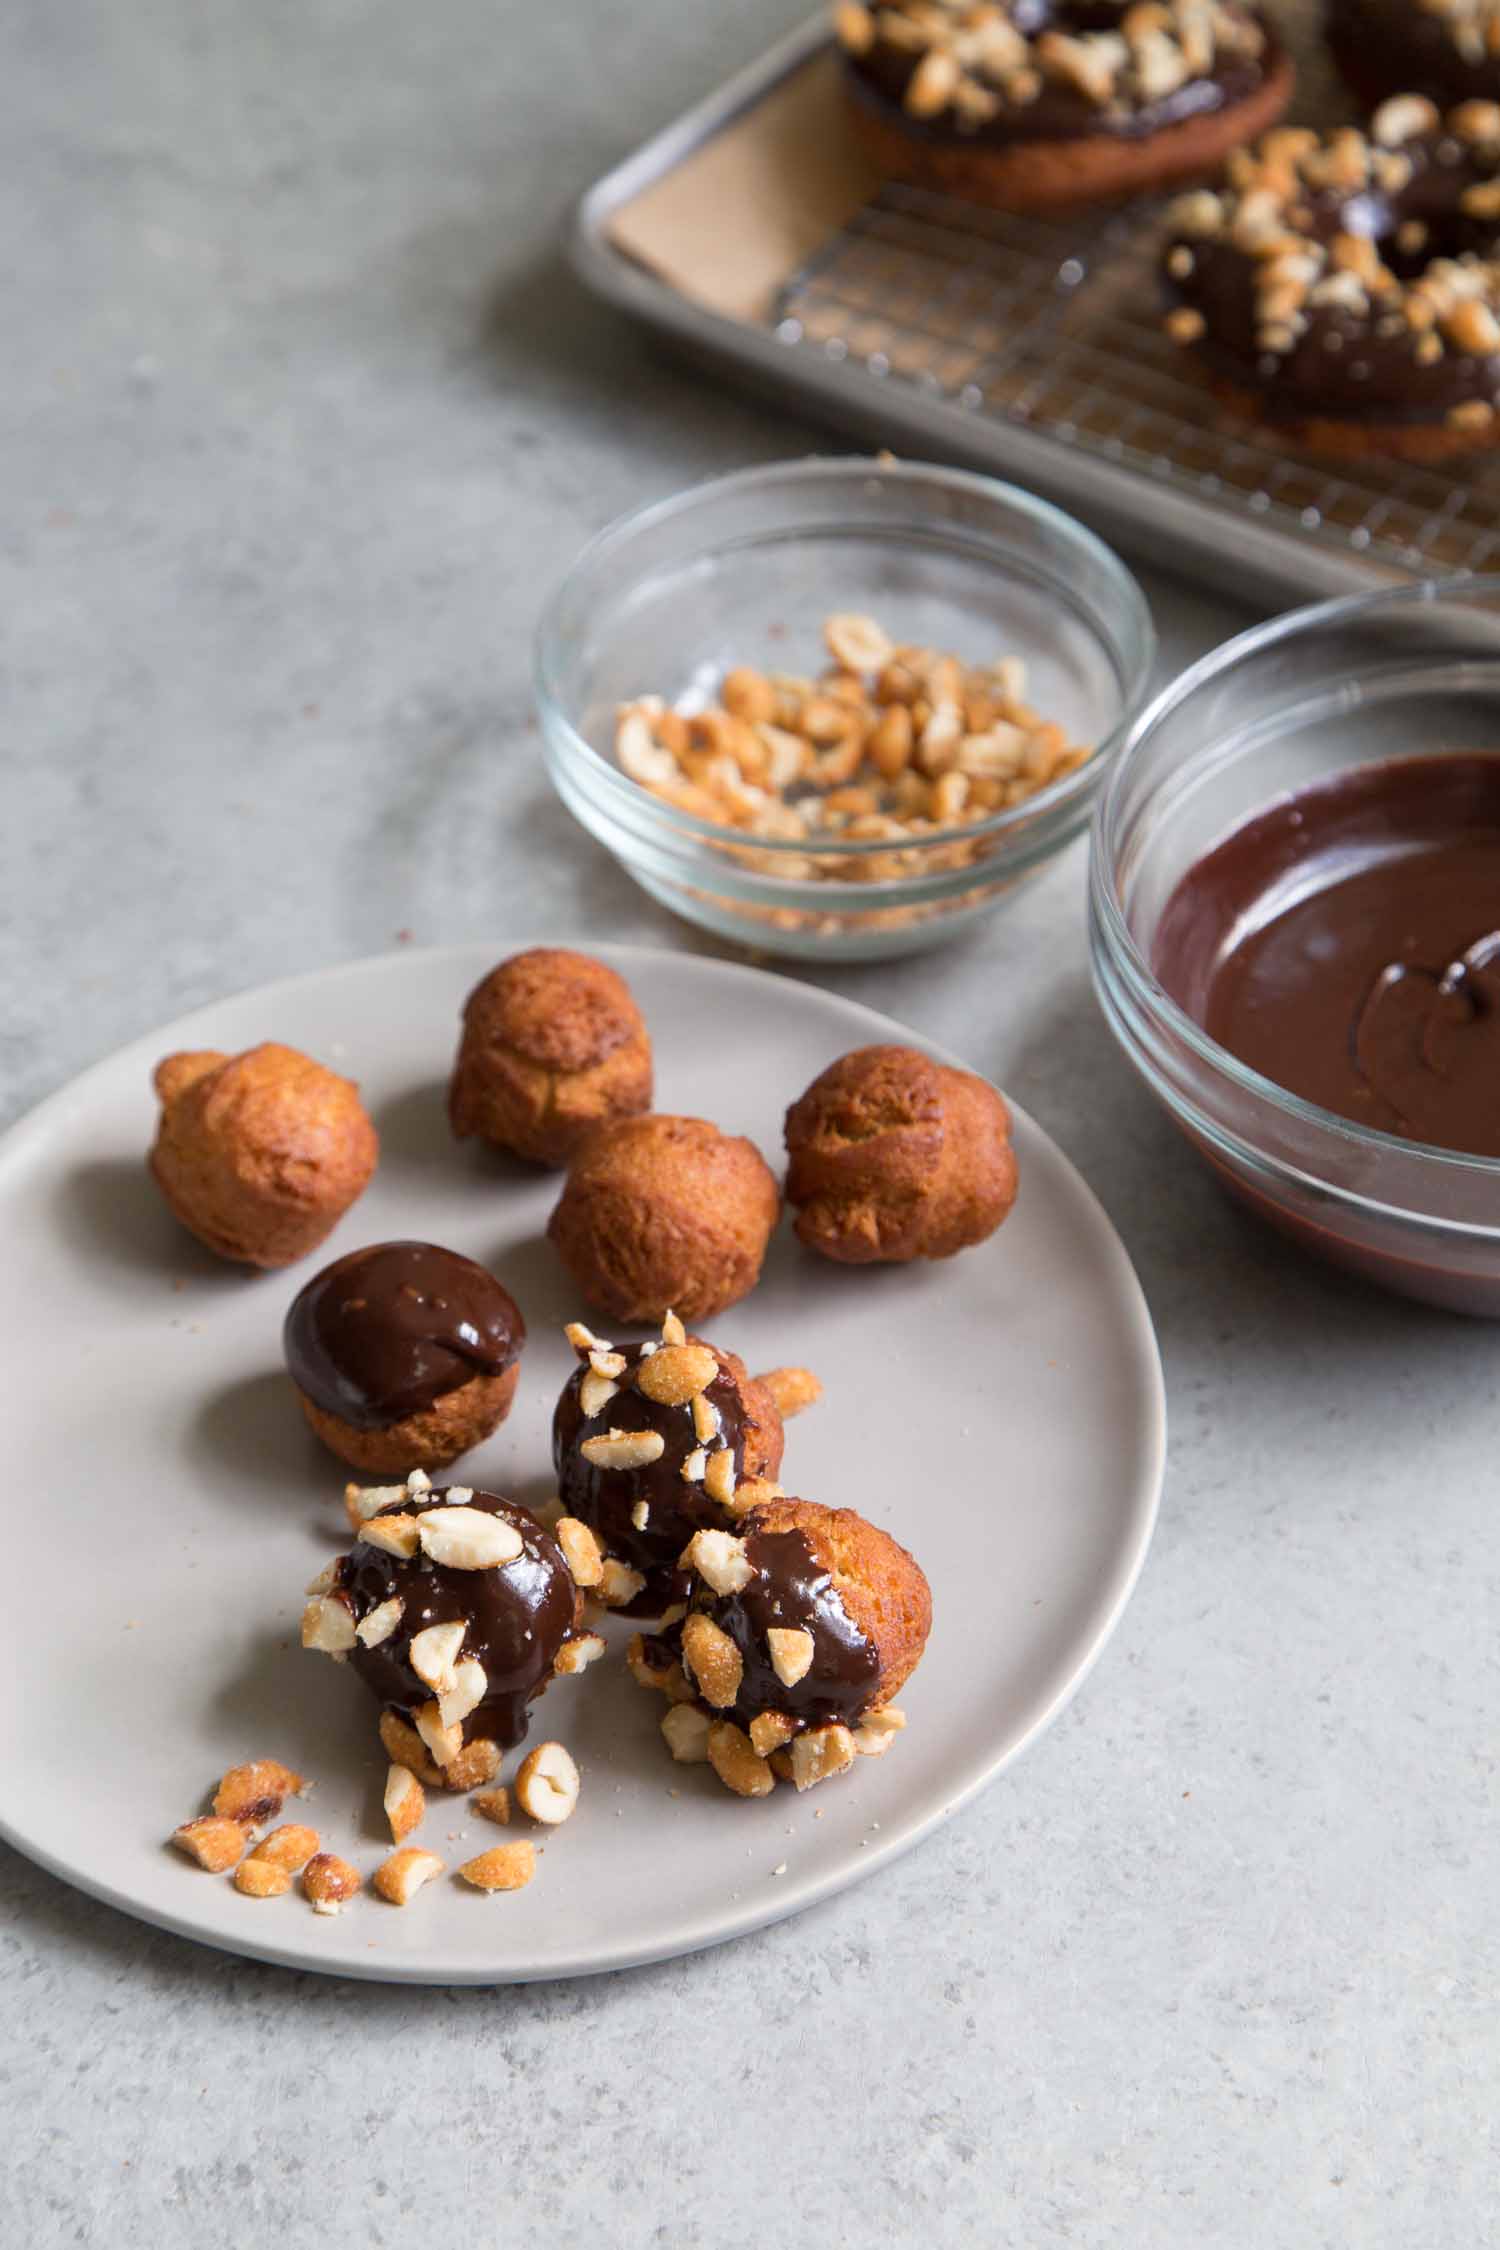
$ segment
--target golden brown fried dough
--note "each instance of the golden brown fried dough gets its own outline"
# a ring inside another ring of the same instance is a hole
[[[627,984],[612,970],[590,956],[557,948],[537,948],[497,965],[471,994],[464,1008],[463,1031],[449,1094],[450,1123],[457,1139],[475,1136],[541,1165],[565,1165],[583,1138],[600,1123],[649,1110],[654,1086],[649,1035]]]
[[[790,1160],[785,1192],[797,1210],[796,1233],[807,1246],[838,1262],[856,1264],[947,1257],[986,1238],[1002,1223],[1016,1199],[1017,1171],[1007,1106],[996,1090],[977,1076],[941,1065],[911,1047],[879,1045],[853,1051],[820,1075],[786,1114],[785,1137]]]
[[[755,1286],[781,1205],[775,1180],[755,1146],[703,1120],[650,1114],[597,1128],[577,1154],[547,1232],[586,1300],[623,1322],[655,1324],[673,1309],[687,1322],[712,1316],[742,1298]]]
[[[519,1363],[496,1376],[477,1375],[422,1409],[385,1428],[360,1428],[317,1405],[300,1389],[295,1392],[310,1428],[337,1457],[358,1470],[381,1475],[403,1475],[415,1466],[431,1470],[445,1467],[490,1436],[510,1412],[519,1378]]]
[[[149,1167],[176,1217],[208,1247],[226,1258],[265,1268],[285,1267],[315,1250],[363,1191],[375,1169],[379,1141],[354,1085],[293,1048],[269,1042],[232,1058],[216,1052],[176,1053],[158,1065],[154,1082],[163,1106]]]

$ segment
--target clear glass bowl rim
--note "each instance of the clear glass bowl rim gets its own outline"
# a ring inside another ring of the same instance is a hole
[[[1500,1160],[1406,1139],[1342,1117],[1289,1091],[1244,1063],[1208,1035],[1164,989],[1129,930],[1115,880],[1114,831],[1134,755],[1163,721],[1209,682],[1282,641],[1298,638],[1350,619],[1433,603],[1456,595],[1475,596],[1500,610],[1500,574],[1466,571],[1292,609],[1238,635],[1203,656],[1154,697],[1127,728],[1094,810],[1090,847],[1090,886],[1092,903],[1105,948],[1133,1000],[1206,1065],[1237,1088],[1300,1122],[1373,1156],[1399,1154],[1500,1185]]]
[[[585,545],[543,602],[534,640],[533,689],[546,729],[556,731],[606,791],[636,809],[655,801],[579,734],[565,711],[555,669],[561,644],[558,620],[575,582],[638,536],[708,500],[798,482],[810,476],[855,484],[873,475],[901,484],[938,483],[1002,501],[1092,556],[1119,596],[1121,631],[1108,632],[1091,610],[1077,609],[1122,671],[1120,716],[1081,767],[1018,805],[992,813],[980,821],[932,831],[912,847],[926,853],[947,844],[1025,834],[1039,816],[1064,813],[1078,800],[1093,795],[1126,738],[1156,655],[1156,635],[1147,600],[1134,575],[1109,544],[1067,512],[999,478],[923,460],[881,461],[871,456],[812,455],[754,466],[706,480],[616,517]],[[810,848],[808,840],[761,838],[673,807],[659,806],[660,826],[719,850],[727,843],[773,857],[802,858]],[[817,840],[817,853],[857,861],[891,853],[891,841],[830,838]],[[904,890],[899,877],[878,886],[887,898]],[[767,870],[765,881],[781,882]]]

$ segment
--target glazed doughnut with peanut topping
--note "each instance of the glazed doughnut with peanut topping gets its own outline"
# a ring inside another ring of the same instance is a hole
[[[555,1539],[526,1510],[496,1494],[455,1486],[436,1489],[417,1471],[400,1486],[350,1491],[351,1512],[359,1526],[355,1544],[314,1579],[308,1589],[302,1624],[302,1646],[348,1662],[382,1707],[380,1734],[389,1758],[436,1786],[472,1788],[495,1780],[503,1753],[526,1734],[529,1705],[558,1673],[576,1673],[604,1651],[603,1640],[579,1629],[582,1599]]]
[[[600,1123],[649,1110],[653,1088],[652,1050],[646,1027],[627,984],[612,969],[588,955],[557,948],[538,948],[514,956],[491,971],[469,996],[449,1096],[450,1121],[456,1138],[474,1137],[548,1167],[565,1165],[586,1135]]]
[[[1444,109],[1471,100],[1500,101],[1500,0],[1326,0],[1325,25],[1328,45],[1344,77],[1366,107],[1373,108],[1388,97],[1405,92],[1422,93]]]
[[[658,1342],[616,1346],[575,1322],[566,1331],[580,1362],[559,1398],[553,1425],[553,1455],[564,1517],[557,1534],[578,1582],[608,1605],[657,1616],[679,1595],[679,1554],[698,1528],[727,1529],[781,1466],[784,1429],[771,1379],[752,1378],[737,1355],[692,1335],[670,1314]]]
[[[1172,211],[1164,271],[1176,304],[1165,320],[1169,335],[1197,355],[1216,391],[1235,409],[1311,450],[1346,457],[1374,454],[1431,462],[1496,444],[1500,429],[1500,104],[1467,102],[1443,118],[1424,96],[1398,94],[1376,111],[1367,134],[1347,127],[1322,135],[1284,127],[1230,160],[1225,190],[1183,196]]]
[[[939,1064],[913,1048],[881,1045],[852,1051],[825,1070],[786,1113],[785,1137],[789,1158],[786,1197],[797,1208],[796,1233],[805,1244],[836,1262],[858,1264],[948,1257],[989,1237],[1008,1215],[1017,1193],[1017,1164],[1010,1142],[1010,1115],[1002,1096],[982,1078]]]
[[[548,1225],[548,1234],[585,1299],[620,1322],[659,1323],[673,1307],[687,1321],[709,1317],[743,1298],[758,1282],[767,1246],[780,1214],[780,1195],[774,1178],[754,1145],[701,1119],[649,1114],[598,1127],[578,1151]]]
[[[923,1654],[931,1623],[931,1596],[925,1575],[905,1548],[857,1513],[787,1497],[754,1506],[731,1532],[700,1530],[684,1552],[691,1588],[685,1613],[654,1635],[636,1636],[628,1655],[638,1683],[666,1694],[670,1705],[661,1726],[673,1756],[681,1762],[708,1762],[728,1788],[742,1796],[766,1796],[780,1777],[803,1790],[850,1767],[858,1755],[882,1755],[906,1721],[893,1701]]]
[[[217,1051],[179,1052],[162,1060],[153,1079],[162,1107],[149,1168],[175,1216],[207,1247],[229,1260],[276,1269],[299,1260],[317,1247],[366,1188],[378,1161],[378,1139],[355,1086],[299,1051],[268,1042],[232,1058]]]
[[[1236,0],[945,0],[838,0],[834,14],[856,135],[880,173],[977,202],[1016,210],[1063,210],[1167,188],[1211,172],[1231,149],[1275,122],[1291,97],[1294,70],[1264,15]]]

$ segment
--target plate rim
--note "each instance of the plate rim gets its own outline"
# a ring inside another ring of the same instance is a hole
[[[784,1921],[864,1882],[920,1845],[986,1790],[1051,1727],[1091,1676],[1135,1592],[1159,1518],[1166,1463],[1167,1408],[1159,1342],[1139,1276],[1111,1217],[1071,1158],[1022,1105],[1003,1095],[1014,1116],[1043,1142],[1087,1208],[1121,1282],[1131,1339],[1145,1374],[1142,1466],[1126,1506],[1128,1533],[1110,1573],[1111,1594],[1070,1673],[1021,1734],[977,1770],[957,1791],[899,1834],[870,1838],[853,1862],[778,1888],[775,1895],[728,1915],[721,1909],[665,1943],[627,1944],[536,1968],[446,1968],[383,1959],[323,1961],[265,1938],[229,1941],[167,1908],[146,1907],[99,1876],[81,1872],[21,1836],[0,1804],[0,1841],[59,1881],[135,1920],[216,1952],[301,1972],[407,1986],[483,1988],[609,1974],[689,1956]],[[241,987],[131,1037],[71,1077],[0,1132],[0,1194],[10,1170],[93,1083],[162,1041],[186,1035],[210,1012],[255,998],[276,1004],[310,985],[322,987],[387,970],[409,973],[416,963],[435,973],[493,961],[538,945],[566,945],[566,939],[535,937],[392,949]],[[633,965],[664,962],[739,981],[788,986],[845,1016],[851,1012],[888,1040],[892,1030],[945,1066],[973,1070],[961,1056],[900,1020],[812,980],[677,947],[601,942],[585,949],[628,976]]]

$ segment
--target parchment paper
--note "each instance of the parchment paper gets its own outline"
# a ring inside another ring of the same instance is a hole
[[[782,284],[869,200],[879,183],[854,141],[847,121],[837,54],[826,50],[813,57],[778,89],[614,215],[607,230],[615,246],[695,302],[732,319],[764,321]]]

